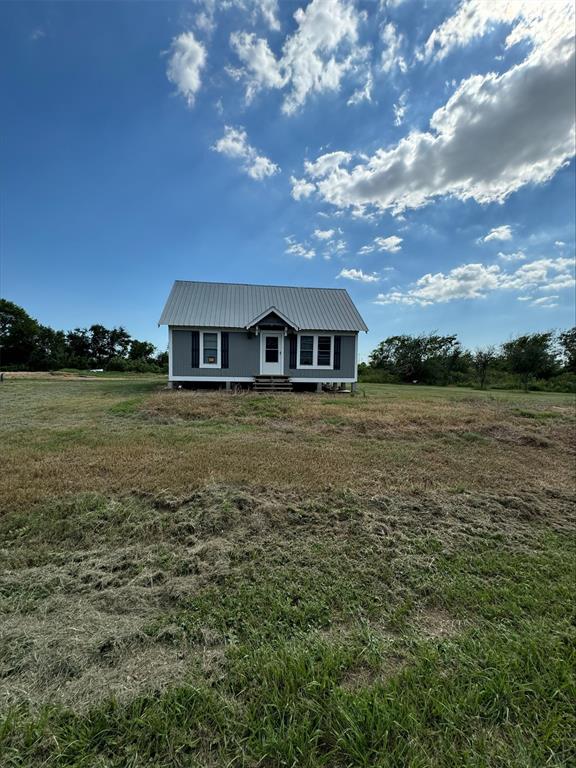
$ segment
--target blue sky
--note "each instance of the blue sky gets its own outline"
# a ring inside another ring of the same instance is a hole
[[[434,330],[457,333],[470,346],[499,342],[515,333],[574,325],[575,176],[574,171],[574,22],[572,3],[392,0],[387,2],[236,0],[217,2],[44,2],[0,3],[1,90],[3,95],[1,293],[46,324],[65,329],[99,323],[124,326],[134,335],[165,347],[167,331],[156,324],[173,279],[184,279],[347,287],[371,330],[359,345],[363,357],[387,335]]]

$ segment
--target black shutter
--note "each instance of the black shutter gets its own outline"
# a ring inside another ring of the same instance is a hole
[[[221,332],[221,369],[229,369],[229,332]]]
[[[200,344],[199,331],[191,331],[191,368],[200,368]]]
[[[340,370],[341,366],[341,336],[334,336],[334,370]]]
[[[290,335],[289,340],[290,344],[289,349],[289,369],[296,369],[297,365],[297,335]]]

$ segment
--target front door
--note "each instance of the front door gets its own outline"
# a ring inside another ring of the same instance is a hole
[[[261,374],[272,375],[283,375],[283,334],[274,332],[261,332]]]

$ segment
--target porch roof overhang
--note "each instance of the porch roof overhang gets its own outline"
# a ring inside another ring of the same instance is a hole
[[[300,330],[298,325],[274,306],[270,306],[247,323],[245,327],[247,329],[253,328],[264,319],[271,314],[274,314],[281,320],[296,331]]]

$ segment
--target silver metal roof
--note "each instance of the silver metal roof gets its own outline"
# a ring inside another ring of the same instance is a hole
[[[199,282],[193,281],[175,281],[158,324],[185,326],[231,328],[245,328],[268,309],[277,310],[298,329],[337,331],[368,331],[367,327],[345,289],[315,288]]]

